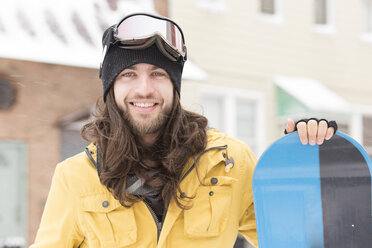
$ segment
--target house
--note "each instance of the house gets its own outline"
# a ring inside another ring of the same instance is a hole
[[[204,114],[210,119],[210,125],[241,139],[259,156],[270,143],[282,135],[287,116],[296,119],[306,116],[316,116],[337,120],[341,130],[353,136],[372,154],[372,73],[370,66],[372,55],[372,0],[351,1],[319,0],[292,1],[284,0],[257,0],[251,1],[229,0],[110,0],[50,1],[44,0],[22,1],[4,0],[0,9],[0,96],[0,193],[3,200],[0,209],[0,241],[10,236],[19,237],[27,243],[32,242],[36,234],[56,163],[80,150],[86,144],[79,137],[79,130],[83,122],[89,118],[96,99],[101,95],[101,83],[97,76],[101,53],[101,33],[110,24],[117,22],[123,15],[133,12],[159,13],[171,17],[181,26],[185,34],[190,59],[185,66],[181,102],[187,108]]]
[[[211,125],[246,142],[259,157],[267,146],[283,135],[285,124],[288,117],[298,120],[302,118],[318,117],[337,120],[339,131],[349,134],[364,146],[368,153],[372,156],[372,24],[372,0],[351,1],[319,0],[291,1],[287,0],[254,0],[250,1],[230,0],[196,0],[192,1],[170,0],[169,13],[182,28],[185,34],[189,57],[207,73],[208,77],[205,81],[183,84],[182,100],[187,108],[207,115]],[[251,247],[246,242],[240,246]]]
[[[363,145],[372,155],[372,72],[371,68],[372,50],[372,0],[352,1],[318,0],[293,1],[283,0],[257,0],[251,1],[229,0],[196,0],[192,1],[170,0],[169,13],[182,28],[185,34],[189,55],[208,75],[208,80],[183,85],[183,99],[186,105],[192,103],[189,108],[206,114],[213,126],[241,139],[251,146],[254,152],[259,156],[267,146],[282,135],[287,118],[318,117],[337,120],[341,131],[348,133]]]
[[[167,16],[168,1],[156,0],[112,0],[98,1],[80,0],[51,1],[45,0],[22,1],[4,0],[0,9],[0,154],[0,195],[2,199],[0,206],[0,247],[6,238],[29,244],[33,241],[39,224],[55,167],[58,162],[83,150],[86,143],[80,138],[79,131],[82,123],[89,118],[97,98],[101,95],[102,87],[98,71],[102,51],[100,42],[103,31],[110,25],[119,21],[124,15],[135,12],[159,13]],[[202,80],[206,74],[190,61],[185,68],[184,80]]]

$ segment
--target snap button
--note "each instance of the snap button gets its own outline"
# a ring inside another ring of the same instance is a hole
[[[211,190],[209,193],[210,196],[213,196],[214,194],[213,190],[212,192]]]
[[[109,202],[107,201],[103,201],[102,204],[103,207],[106,208],[109,206]]]
[[[92,151],[90,151],[90,154],[94,154],[94,152]]]
[[[213,177],[212,179],[211,177],[211,184],[215,185],[216,184],[218,183],[218,179]]]

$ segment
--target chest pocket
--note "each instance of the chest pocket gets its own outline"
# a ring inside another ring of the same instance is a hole
[[[184,222],[185,234],[193,237],[197,236],[202,237],[212,237],[217,236],[225,230],[228,220],[230,210],[231,202],[232,188],[231,184],[237,180],[233,178],[225,177],[213,177],[205,179],[206,183],[204,186],[200,186],[197,190],[195,198],[193,200],[193,204],[192,208],[184,211]]]
[[[82,226],[86,228],[84,231],[87,237],[84,243],[89,247],[103,247],[107,248],[116,247],[125,247],[134,244],[137,238],[137,228],[134,215],[132,208],[125,208],[109,194],[96,194],[93,195],[82,197],[81,205],[82,215]]]

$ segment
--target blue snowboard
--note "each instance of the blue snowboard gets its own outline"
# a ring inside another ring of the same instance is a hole
[[[258,162],[253,179],[253,192],[256,215],[259,247],[263,248],[372,248],[371,176],[372,166],[371,160],[361,145],[345,134],[338,132],[328,141],[319,146],[302,145],[296,132],[280,138],[266,150]]]

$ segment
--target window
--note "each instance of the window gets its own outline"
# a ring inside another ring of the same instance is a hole
[[[328,7],[327,6],[327,0],[315,0],[315,24],[320,25],[324,25],[328,24],[328,20],[327,11]]]
[[[355,139],[358,143],[360,143],[367,152],[372,159],[372,106],[368,105],[353,105],[353,109],[354,111],[351,120],[351,127],[350,136]]]
[[[261,13],[265,14],[269,14],[274,15],[275,13],[275,0],[262,0],[260,1],[261,5],[260,3],[261,6],[260,7]]]
[[[259,3],[259,17],[261,21],[273,24],[281,24],[283,20],[282,19],[280,8],[282,6],[280,5],[281,1],[279,0],[260,0]]]
[[[362,28],[362,38],[363,40],[372,41],[372,0],[361,0],[362,2],[361,6],[361,10],[362,16],[361,14]]]
[[[363,118],[362,122],[363,124],[363,135],[362,133],[363,139],[363,146],[366,150],[372,159],[372,116],[370,116],[364,115]]]
[[[89,143],[83,139],[80,135],[80,130],[83,125],[90,120],[93,107],[89,106],[79,110],[64,117],[57,123],[60,128],[61,134],[61,161],[76,154],[82,152]]]
[[[340,121],[336,120],[338,128],[338,132],[339,131],[348,135],[352,135],[350,133],[350,129],[349,124],[343,121]]]
[[[203,115],[207,117],[209,121],[209,127],[217,129],[239,139],[247,144],[257,156],[263,152],[265,142],[264,133],[264,106],[262,94],[263,93],[225,88],[205,86],[202,89],[201,103],[203,108]]]
[[[0,78],[0,109],[5,109],[9,108],[14,104],[16,95],[13,87],[10,82],[9,83],[6,79]]]
[[[253,151],[258,151],[255,134],[257,127],[255,127],[255,119],[257,115],[256,110],[257,112],[257,103],[255,100],[239,98],[236,98],[236,106],[237,112],[236,119],[237,117],[236,126],[236,136],[250,146]]]
[[[70,129],[68,126],[67,128],[63,128],[61,131],[61,160],[64,160],[81,152],[85,150],[84,149],[89,143],[81,138],[80,133],[80,129]]]
[[[333,0],[314,0],[314,20],[315,30],[322,33],[332,33],[334,32],[333,27]]]
[[[197,6],[201,9],[206,10],[212,12],[224,12],[226,9],[226,0],[196,0]]]
[[[202,104],[204,111],[204,115],[208,118],[209,122],[209,126],[210,128],[214,128],[222,131],[226,130],[223,119],[223,115],[220,112],[221,109],[223,109],[223,101],[224,101],[223,97],[214,95],[205,95],[202,100]]]

